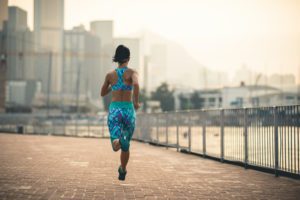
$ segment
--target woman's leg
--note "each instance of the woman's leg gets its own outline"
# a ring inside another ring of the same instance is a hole
[[[108,121],[107,122],[110,134],[111,141],[112,147],[114,151],[118,151],[119,150],[121,146],[120,145],[119,139],[121,136],[122,127],[121,126],[122,116],[119,110],[117,109],[109,109]]]
[[[124,121],[123,128],[123,133],[126,137],[126,139],[128,143],[128,149],[124,150],[125,149],[122,149],[120,157],[122,169],[126,172],[126,168],[130,155],[129,149],[130,145],[130,141],[132,137],[135,127],[135,119],[136,117],[134,109],[126,109],[124,114],[123,123]]]
[[[120,158],[121,164],[121,168],[122,166],[123,171],[126,171],[126,167],[129,159],[130,154],[129,149],[127,152],[123,151],[121,151]]]

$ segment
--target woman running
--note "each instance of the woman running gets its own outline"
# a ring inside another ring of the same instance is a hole
[[[106,75],[104,83],[101,90],[101,95],[102,97],[106,95],[112,90],[112,101],[109,106],[109,111],[107,124],[109,129],[112,146],[113,150],[117,151],[121,148],[121,153],[120,158],[121,164],[118,169],[119,175],[119,180],[124,180],[127,172],[126,168],[129,158],[129,153],[130,141],[132,137],[135,127],[135,122],[136,116],[135,111],[140,107],[139,100],[139,89],[138,76],[137,72],[130,68],[128,68],[128,63],[130,59],[130,50],[123,45],[119,45],[116,50],[113,61],[118,63],[118,67],[114,70],[110,72]],[[133,91],[133,99],[132,96],[132,89]]]

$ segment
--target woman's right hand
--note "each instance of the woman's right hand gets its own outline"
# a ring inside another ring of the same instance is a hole
[[[140,108],[140,103],[134,103],[134,107],[136,111],[137,110]]]

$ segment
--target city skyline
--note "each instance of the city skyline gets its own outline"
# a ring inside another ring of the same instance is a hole
[[[65,29],[69,29],[80,24],[84,24],[88,29],[90,21],[97,20],[114,20],[114,37],[132,37],[143,36],[144,30],[149,30],[161,35],[166,38],[174,41],[183,46],[190,55],[198,62],[213,70],[224,70],[229,72],[229,76],[233,76],[234,71],[244,64],[250,66],[252,70],[269,75],[272,73],[291,73],[295,75],[299,84],[300,62],[300,27],[296,24],[300,24],[300,14],[298,11],[300,7],[300,1],[253,1],[249,2],[217,1],[166,1],[161,2],[155,1],[112,1],[108,2],[91,0],[87,1],[77,0],[75,4],[68,0],[65,1]],[[16,5],[28,11],[29,26],[32,30],[33,0],[10,0],[8,5]],[[78,11],[84,12],[84,15],[78,15]],[[169,15],[164,15],[167,10]]]
[[[72,110],[72,106],[90,106],[102,109],[98,91],[106,73],[115,67],[111,59],[117,45],[121,43],[129,47],[132,52],[130,66],[141,73],[141,86],[148,93],[156,90],[166,82],[174,93],[174,98],[177,103],[176,109],[184,109],[189,108],[189,98],[199,91],[200,97],[207,107],[257,105],[266,105],[271,102],[276,105],[294,104],[299,101],[298,95],[300,87],[296,85],[295,75],[286,72],[279,74],[273,71],[271,76],[255,70],[250,66],[244,63],[240,68],[231,70],[235,77],[230,77],[228,70],[215,70],[196,61],[180,43],[151,31],[144,31],[143,37],[116,37],[114,33],[114,20],[95,20],[90,22],[90,31],[82,25],[73,27],[72,30],[64,29],[64,0],[49,1],[45,0],[35,0],[34,8],[35,26],[34,31],[28,30],[27,11],[17,6],[11,6],[7,7],[9,14],[1,35],[5,50],[8,56],[7,61],[8,74],[7,79],[7,105],[31,105],[38,106],[43,105],[48,108],[52,105],[59,106],[60,110]],[[228,99],[228,89],[232,96],[224,105],[220,99]],[[52,17],[52,13],[56,13],[56,17]],[[262,92],[256,94],[255,90]],[[147,84],[143,79],[147,80]],[[270,90],[271,94],[266,90]]]

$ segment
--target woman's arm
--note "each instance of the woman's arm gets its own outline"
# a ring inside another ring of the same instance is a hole
[[[111,91],[111,87],[109,81],[109,74],[107,74],[105,78],[105,80],[102,87],[101,91],[101,95],[102,97],[106,95]]]
[[[135,109],[138,109],[140,107],[139,100],[139,87],[138,76],[137,72],[134,71],[132,75],[132,83],[134,88],[133,91],[133,101]]]

